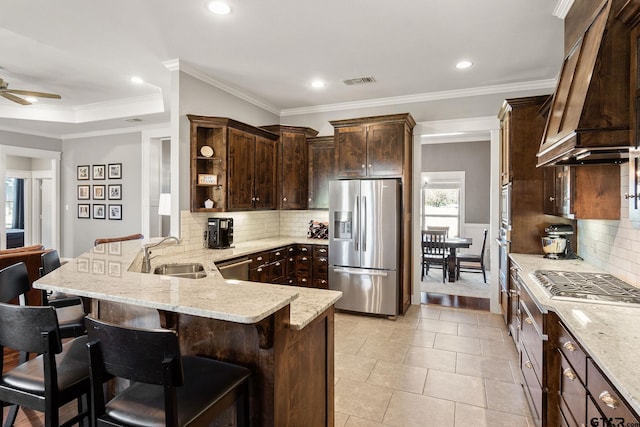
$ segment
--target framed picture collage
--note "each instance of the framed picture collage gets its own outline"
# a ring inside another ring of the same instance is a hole
[[[110,164],[82,165],[77,166],[77,198],[78,202],[77,207],[77,217],[84,219],[97,219],[122,220],[122,183],[114,180],[122,180],[122,163],[114,163]]]

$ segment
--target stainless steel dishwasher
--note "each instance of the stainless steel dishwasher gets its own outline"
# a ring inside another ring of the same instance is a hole
[[[252,260],[245,256],[215,263],[222,276],[226,279],[245,280],[245,281],[249,279],[249,264]]]

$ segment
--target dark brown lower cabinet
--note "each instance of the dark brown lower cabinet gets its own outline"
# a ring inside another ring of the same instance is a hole
[[[555,399],[555,402],[549,402],[549,406],[555,407],[557,412],[548,418],[548,426],[556,425],[573,427],[592,426],[606,427],[640,425],[640,419],[623,398],[584,349],[579,344],[555,313],[550,313],[550,328],[553,332],[549,364],[550,373],[547,385],[549,399]]]
[[[249,255],[251,261],[249,265],[249,280],[259,282],[278,284],[282,284],[328,289],[328,245],[299,244],[256,253]]]

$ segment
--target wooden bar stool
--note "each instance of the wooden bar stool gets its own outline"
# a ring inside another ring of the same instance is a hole
[[[249,426],[248,380],[251,372],[244,367],[202,357],[192,356],[181,356],[177,334],[173,331],[164,329],[151,330],[120,326],[93,319],[86,318],[89,341],[90,374],[92,391],[92,417],[94,426],[164,426],[208,425],[221,413],[235,402],[237,426]],[[105,404],[103,383],[114,377],[131,380],[131,385],[119,392]]]

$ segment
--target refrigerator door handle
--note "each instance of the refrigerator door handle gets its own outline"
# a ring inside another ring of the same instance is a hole
[[[336,273],[343,273],[355,275],[376,276],[388,277],[388,272],[384,271],[369,271],[357,270],[346,268],[335,268],[332,270]]]
[[[362,251],[366,253],[367,229],[367,212],[366,197],[362,196],[362,205],[363,213],[362,218],[361,220],[363,224],[361,229],[362,231]]]
[[[355,209],[355,215],[354,215],[358,222],[354,228],[354,234],[355,232],[354,238],[355,252],[359,251],[360,229],[360,223],[359,219],[360,211],[360,203],[359,205],[360,197],[356,196],[354,211]]]

